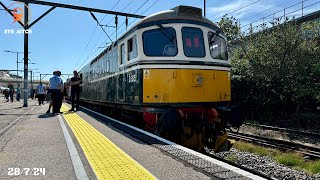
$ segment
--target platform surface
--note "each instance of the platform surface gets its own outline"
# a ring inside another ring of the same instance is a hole
[[[0,99],[0,179],[117,179],[220,179],[224,177],[227,179],[250,179],[235,173],[231,176],[228,170],[218,167],[221,172],[214,174],[218,166],[207,163],[203,167],[190,164],[190,162],[201,163],[208,161],[199,161],[199,157],[193,156],[188,153],[176,149],[170,145],[160,144],[148,144],[113,126],[112,124],[100,121],[83,111],[73,112],[68,112],[69,104],[64,104],[61,110],[63,114],[46,114],[48,107],[48,102],[43,105],[39,106],[36,100],[29,100],[29,107],[22,107],[22,102],[7,103],[4,99]]]

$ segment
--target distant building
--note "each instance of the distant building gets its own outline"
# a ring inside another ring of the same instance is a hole
[[[24,81],[22,76],[18,76],[15,74],[11,74],[10,71],[0,71],[0,87],[7,87],[9,82],[11,82],[14,86],[16,88],[18,83],[19,84],[21,85],[19,86],[23,88],[23,81]],[[29,77],[29,87],[30,89],[34,89],[40,84],[40,80],[34,80],[31,82]],[[49,81],[47,80],[41,80],[42,84],[45,86],[49,84]],[[31,83],[32,85],[34,87],[31,87]]]

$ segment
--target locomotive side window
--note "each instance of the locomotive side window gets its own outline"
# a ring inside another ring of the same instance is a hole
[[[136,36],[135,34],[132,38],[127,41],[128,48],[127,46],[128,51],[127,58],[128,56],[128,61],[137,57],[137,45]]]
[[[208,32],[208,36],[209,48],[210,53],[213,59],[228,60],[228,56],[227,47],[226,41],[221,37],[215,33],[211,32]]]
[[[125,47],[123,43],[120,48],[121,53],[120,56],[121,54],[120,60],[120,64],[124,64],[125,62]]]
[[[144,32],[143,35],[143,44],[144,52],[146,56],[168,56],[172,57],[177,55],[178,51],[177,46],[177,42],[176,33],[174,29],[169,27],[161,27],[161,28],[149,30]]]
[[[184,50],[184,54],[188,57],[203,57],[205,56],[205,52],[204,43],[203,34],[202,30],[198,28],[188,27],[183,27],[181,31],[182,31],[183,44]]]

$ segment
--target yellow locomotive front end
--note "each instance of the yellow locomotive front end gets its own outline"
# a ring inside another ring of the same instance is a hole
[[[226,128],[230,122],[235,122],[236,115],[234,110],[229,107],[231,99],[230,66],[227,49],[226,38],[218,27],[213,23],[202,16],[201,9],[183,6],[180,6],[168,11],[160,13],[143,20],[140,26],[142,31],[139,34],[142,40],[141,45],[144,48],[139,60],[142,86],[141,101],[142,99],[144,119],[148,128],[159,134],[190,148],[200,150],[205,146],[215,150],[216,152],[230,149],[230,143],[227,139],[227,133]],[[241,123],[232,123],[237,126]]]
[[[230,73],[226,70],[210,70],[188,69],[143,69],[143,102],[154,107],[160,106],[173,107],[184,114],[181,123],[171,123],[181,125],[181,128],[180,139],[176,141],[188,147],[199,150],[206,146],[217,151],[229,150],[230,144],[227,139],[227,134],[225,130],[226,119],[222,119],[218,107],[227,103],[231,100]],[[161,124],[161,115],[156,123]],[[174,129],[179,130],[180,128],[176,127],[168,127]],[[173,136],[170,134],[166,136]]]
[[[209,103],[225,101],[230,101],[231,99],[230,75],[229,71],[223,70],[213,70],[191,69],[143,69],[143,103],[156,103],[154,104],[162,103],[178,103],[182,104],[191,103]]]

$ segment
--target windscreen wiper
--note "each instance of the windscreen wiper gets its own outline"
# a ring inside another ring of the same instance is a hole
[[[174,37],[171,37],[170,34],[169,34],[165,31],[163,26],[161,25],[163,24],[157,24],[158,27],[160,27],[159,30],[163,35],[164,36],[171,42],[173,43]]]

